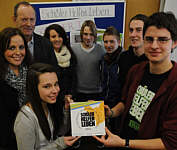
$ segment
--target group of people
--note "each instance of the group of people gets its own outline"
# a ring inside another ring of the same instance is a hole
[[[177,21],[175,17],[172,13],[157,12],[148,17],[142,14],[132,17],[129,23],[129,38],[132,45],[125,51],[121,45],[120,33],[115,27],[111,26],[106,29],[103,35],[103,40],[104,46],[97,44],[97,31],[95,23],[90,20],[86,20],[82,25],[80,32],[81,42],[72,46],[66,33],[63,27],[57,24],[53,24],[47,27],[43,37],[34,32],[36,20],[35,10],[29,2],[19,2],[14,8],[14,16],[13,18],[16,28],[9,27],[4,29],[0,32],[0,111],[1,121],[0,150],[50,150],[75,149],[79,150],[96,149],[115,149],[167,149],[172,150],[177,149],[177,96],[176,92],[177,88],[177,62],[171,61],[170,56],[173,50],[177,45]],[[77,102],[83,102],[90,100],[104,100],[105,106],[105,113],[107,120],[106,135],[89,137],[75,137],[71,136],[69,104],[74,101]]]

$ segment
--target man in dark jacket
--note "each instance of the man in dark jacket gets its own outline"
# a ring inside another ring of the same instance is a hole
[[[105,105],[107,105],[111,108],[115,106],[119,101],[121,97],[121,85],[119,77],[119,66],[118,62],[119,60],[120,54],[123,50],[121,46],[120,45],[120,34],[117,29],[111,26],[112,27],[108,27],[104,33],[103,38],[104,46],[106,50],[106,54],[104,56],[102,63],[102,79],[103,93],[103,97]],[[117,128],[118,130],[119,118],[109,118],[109,123],[108,123],[112,132],[116,133]]]
[[[118,62],[121,51],[122,53],[122,48],[120,45],[120,33],[113,27],[108,27],[104,33],[103,38],[104,46],[106,50],[106,54],[104,56],[102,63],[102,72],[103,90],[104,100],[105,104],[109,106],[111,108],[117,104],[119,102],[116,100],[120,99],[121,93],[121,87],[119,79],[119,66]]]
[[[17,28],[18,28],[22,31],[25,36],[26,40],[27,40],[29,49],[33,57],[33,61],[36,62],[40,62],[50,64],[54,66],[57,66],[57,61],[54,52],[53,47],[49,40],[35,33],[34,32],[36,20],[36,16],[34,8],[32,7],[30,3],[26,2],[20,2],[16,4],[14,8],[14,13],[13,20]]]
[[[129,24],[129,37],[131,44],[128,50],[123,52],[120,56],[119,62],[120,70],[120,76],[121,84],[124,85],[126,78],[127,74],[129,70],[132,66],[141,62],[147,60],[147,59],[144,53],[143,40],[143,28],[144,24],[147,20],[147,16],[146,16],[142,14],[137,14],[137,15],[131,18]]]

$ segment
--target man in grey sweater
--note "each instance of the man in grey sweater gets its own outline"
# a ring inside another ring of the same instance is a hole
[[[97,35],[96,26],[93,21],[89,20],[86,20],[82,25],[80,32],[81,39],[81,43],[77,44],[72,47],[74,53],[75,53],[77,60],[76,72],[77,76],[77,89],[76,100],[74,101],[79,101],[96,100],[100,100],[101,96],[102,89],[101,86],[101,78],[100,63],[102,58],[105,53],[105,52],[104,48],[100,45],[96,43]]]

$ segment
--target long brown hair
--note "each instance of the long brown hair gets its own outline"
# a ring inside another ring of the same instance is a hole
[[[63,119],[63,111],[62,102],[60,101],[58,101],[54,104],[47,104],[51,117],[53,122],[54,128],[54,132],[52,133],[51,132],[47,118],[45,114],[41,103],[42,101],[39,94],[38,88],[39,80],[39,76],[44,73],[49,72],[57,72],[55,68],[52,66],[48,64],[40,63],[35,63],[30,66],[28,71],[26,84],[26,94],[28,99],[27,104],[28,102],[31,104],[32,108],[38,119],[39,124],[41,129],[47,140],[51,140],[52,134],[55,140],[58,135],[58,132],[61,125],[61,123]]]
[[[0,70],[0,79],[2,79],[2,81],[5,77],[6,76],[9,64],[9,63],[6,59],[4,55],[5,52],[9,47],[11,40],[12,37],[18,35],[23,38],[25,49],[25,55],[24,59],[22,63],[23,64],[27,66],[29,66],[32,62],[32,57],[28,48],[28,47],[24,34],[17,28],[8,27],[4,29],[0,32],[0,67],[1,65]]]

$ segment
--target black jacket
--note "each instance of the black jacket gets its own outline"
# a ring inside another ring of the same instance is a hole
[[[122,52],[119,59],[119,63],[118,61],[120,69],[119,74],[120,72],[120,78],[121,84],[123,87],[126,79],[126,77],[127,75],[129,70],[132,66],[141,62],[144,61],[148,60],[146,56],[145,55],[145,54],[142,55],[138,57],[138,56],[134,54],[133,49],[133,48],[131,45],[128,50],[123,52],[123,54]]]
[[[52,44],[48,39],[39,35],[34,33],[33,35],[34,37],[34,60],[32,61],[37,62],[38,62],[50,64],[56,67],[57,65],[57,61],[54,51]]]
[[[58,76],[59,84],[61,91],[60,90],[60,95],[64,96],[65,95],[69,94],[73,95],[74,98],[76,91],[77,76],[76,78],[76,66],[77,62],[76,57],[72,51],[70,51],[71,55],[70,64],[70,66],[65,68],[59,66],[59,65],[57,66]]]
[[[105,56],[102,62],[102,80],[103,94],[104,98],[103,98],[106,105],[107,105],[111,108],[115,106],[121,98],[121,84],[119,78],[119,65],[118,63],[120,55],[121,54],[123,50],[122,47],[119,47],[113,54],[112,56],[114,57],[112,61],[111,59],[110,65],[105,59]],[[108,54],[104,55],[106,56]]]
[[[1,121],[0,126],[0,150],[1,148],[4,150],[17,150],[16,141],[15,135],[13,131],[14,123],[17,113],[19,109],[18,99],[17,101],[18,94],[17,90],[11,87],[4,81],[0,81],[0,117]]]

